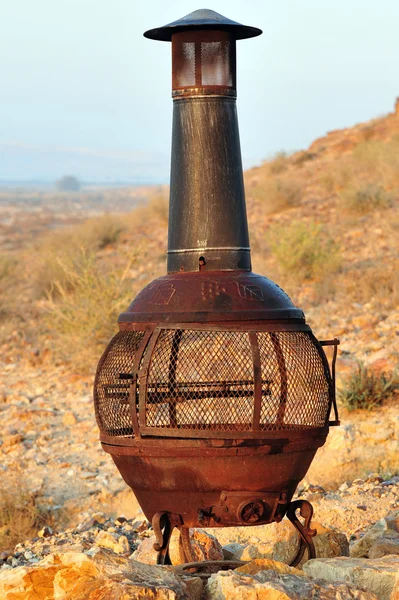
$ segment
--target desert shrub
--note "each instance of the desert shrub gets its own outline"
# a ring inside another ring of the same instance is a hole
[[[18,262],[15,256],[10,254],[5,253],[0,256],[0,321],[8,316],[14,305],[15,307],[15,297],[18,292],[21,283],[20,270],[18,267]]]
[[[336,157],[329,163],[327,172],[322,171],[319,177],[320,183],[328,193],[337,193],[343,196],[343,208],[348,203],[350,209],[353,203],[355,212],[360,206],[369,204],[367,211],[376,208],[385,208],[390,202],[389,197],[394,197],[398,195],[399,183],[399,139],[392,139],[388,141],[370,140],[361,142],[354,148],[353,152]],[[365,195],[365,204],[362,200]]]
[[[76,279],[69,277],[69,273],[78,273],[86,267],[80,263],[88,253],[93,253],[102,248],[117,241],[123,229],[122,220],[111,215],[105,215],[101,217],[90,219],[79,225],[54,232],[44,237],[42,241],[37,247],[32,266],[33,289],[34,297],[39,298],[51,294],[57,294],[61,289],[68,290],[72,289]]]
[[[52,520],[51,514],[39,505],[36,495],[29,492],[27,488],[24,484],[23,474],[17,471],[12,474],[2,473],[2,484],[0,487],[0,552],[13,549],[16,544],[28,538],[34,537],[39,529],[46,524],[51,524]]]
[[[78,268],[74,268],[64,263],[60,263],[60,268],[64,270],[63,277],[54,284],[54,290],[49,294],[45,307],[47,325],[51,328],[53,349],[61,359],[73,362],[77,371],[85,372],[94,367],[93,356],[99,356],[115,331],[115,326],[119,313],[128,306],[134,295],[133,288],[129,274],[133,259],[125,265],[124,269],[115,268],[108,272],[93,254],[82,250]]]
[[[374,181],[386,187],[390,188],[399,186],[399,142],[396,138],[388,141],[372,140],[358,144],[354,150],[352,159],[354,168],[357,172],[362,172]]]
[[[283,172],[287,169],[288,163],[287,164],[288,153],[284,151],[278,151],[271,160],[266,162],[267,167],[269,172],[273,175],[279,174]]]
[[[388,374],[381,372],[376,372],[359,362],[357,366],[345,381],[343,387],[339,392],[339,396],[344,406],[349,410],[363,409],[370,410],[380,405],[386,400],[390,399],[399,389],[399,376],[395,373]]]
[[[345,297],[361,303],[368,302],[372,299],[376,299],[383,305],[390,308],[395,308],[399,302],[399,261],[395,260],[387,263],[383,268],[379,262],[367,264],[362,263],[353,266],[348,264],[349,268],[343,270],[339,277],[339,286],[344,292]]]
[[[76,235],[82,246],[93,250],[105,248],[106,246],[115,244],[119,240],[120,236],[124,229],[122,218],[111,215],[104,215],[99,217],[87,220],[86,222],[76,228]]]
[[[338,246],[323,226],[314,222],[292,221],[292,223],[274,227],[270,232],[270,246],[280,268],[285,275],[295,280],[323,279],[339,269],[341,260]]]
[[[250,188],[249,195],[261,204],[267,214],[273,214],[291,208],[300,204],[302,193],[301,185],[295,179],[284,179],[273,177],[258,182]]]
[[[328,171],[322,172],[319,177],[319,181],[323,188],[324,188],[328,194],[340,192],[344,188],[350,184],[353,176],[353,167],[346,161],[341,158],[341,159],[330,165]]]
[[[339,197],[341,207],[349,212],[357,214],[364,214],[376,210],[383,210],[392,206],[394,201],[394,195],[386,190],[380,185],[371,183],[359,182],[358,183],[352,182],[351,185],[340,192]]]

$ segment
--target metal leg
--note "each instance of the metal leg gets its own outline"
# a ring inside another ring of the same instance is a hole
[[[180,556],[183,563],[189,563],[196,562],[196,556],[192,546],[190,537],[189,528],[181,527],[180,530],[179,546],[180,550]]]
[[[153,546],[155,551],[157,552],[157,564],[162,565],[171,565],[171,562],[169,554],[169,545],[172,532],[175,527],[180,527],[182,524],[182,519],[180,515],[167,512],[157,512],[152,519],[152,524],[156,540]]]
[[[302,559],[306,548],[308,550],[308,559],[314,558],[316,557],[315,548],[312,539],[316,534],[316,530],[311,529],[310,524],[313,514],[313,507],[307,500],[297,500],[290,503],[287,509],[287,516],[298,532],[300,536],[300,546],[297,554],[290,565],[294,567],[298,565]],[[296,515],[296,510],[300,509],[300,516],[304,518],[304,524],[301,523]]]

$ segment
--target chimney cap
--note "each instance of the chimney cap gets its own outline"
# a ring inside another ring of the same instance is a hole
[[[218,13],[209,9],[199,9],[177,20],[162,27],[152,29],[145,32],[144,36],[150,39],[162,41],[171,41],[172,35],[180,31],[199,30],[221,30],[231,32],[235,39],[245,39],[257,36],[262,34],[262,30],[258,28],[244,25],[229,19]]]

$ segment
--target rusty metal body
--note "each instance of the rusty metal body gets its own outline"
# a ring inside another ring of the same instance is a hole
[[[328,431],[330,409],[334,399],[334,383],[322,346],[313,335],[300,310],[295,308],[288,296],[269,279],[247,272],[201,272],[194,273],[174,273],[157,279],[144,289],[120,318],[120,331],[110,343],[99,364],[95,387],[95,403],[103,448],[110,453],[124,479],[133,489],[149,520],[160,510],[181,515],[184,526],[222,526],[269,522],[283,518],[298,483],[305,475],[318,447],[324,444]],[[257,518],[246,521],[244,506],[256,501],[264,507]]]
[[[103,449],[110,454],[124,479],[133,490],[148,520],[153,520],[158,550],[165,560],[171,528],[265,524],[282,519],[287,513],[312,556],[314,552],[310,530],[311,506],[304,501],[291,502],[298,483],[304,477],[318,448],[324,444],[330,424],[337,424],[334,366],[338,341],[318,342],[306,322],[303,314],[280,287],[268,279],[252,273],[235,98],[235,40],[260,34],[258,29],[245,27],[209,11],[198,11],[180,21],[146,33],[149,38],[172,41],[174,107],[168,253],[168,274],[150,283],[119,318],[120,331],[111,341],[98,366],[94,389],[95,410]],[[334,345],[333,365],[331,370],[322,345]],[[294,514],[298,507],[306,521],[303,526]],[[186,536],[182,536],[186,559],[190,558]],[[336,420],[328,421],[333,406]],[[302,546],[295,560],[304,554]]]

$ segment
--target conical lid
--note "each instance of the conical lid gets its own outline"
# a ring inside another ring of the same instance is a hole
[[[244,39],[254,37],[262,34],[262,30],[255,27],[246,26],[229,19],[218,13],[212,10],[206,9],[199,9],[165,26],[149,30],[144,33],[144,36],[150,39],[165,41],[170,41],[173,34],[181,31],[214,29],[231,32],[235,39]]]

